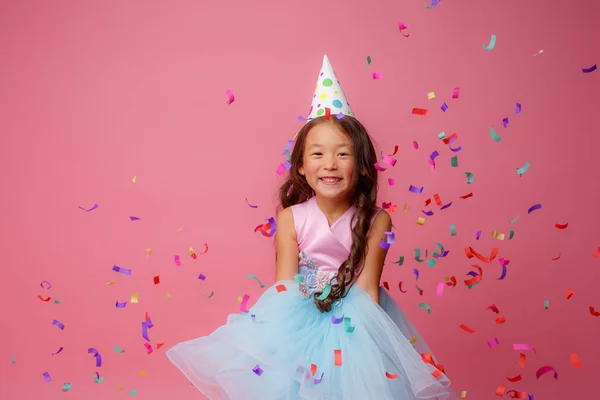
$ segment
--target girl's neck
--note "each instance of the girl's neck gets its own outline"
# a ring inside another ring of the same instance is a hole
[[[331,225],[338,219],[347,211],[353,206],[349,199],[344,201],[345,200],[332,200],[320,198],[319,196],[315,196],[317,205],[321,211],[326,217],[330,225]]]

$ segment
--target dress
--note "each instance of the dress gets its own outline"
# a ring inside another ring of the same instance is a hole
[[[361,287],[353,285],[344,298],[335,304],[331,312],[321,313],[315,306],[312,295],[315,290],[322,290],[348,255],[351,247],[351,222],[353,206],[330,227],[314,198],[292,207],[299,248],[299,271],[305,282],[279,281],[265,291],[247,313],[231,314],[226,323],[207,336],[179,343],[167,351],[167,356],[208,399],[247,400],[370,400],[457,399],[446,376],[441,372],[425,342],[385,290],[380,287],[380,302],[379,306]]]

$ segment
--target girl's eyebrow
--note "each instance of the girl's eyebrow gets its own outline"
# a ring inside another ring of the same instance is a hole
[[[309,146],[308,149],[309,150],[313,148],[321,148],[324,146],[320,144],[313,144]],[[338,148],[345,147],[350,147],[351,145],[352,144],[342,143],[344,144],[339,144],[334,147]]]

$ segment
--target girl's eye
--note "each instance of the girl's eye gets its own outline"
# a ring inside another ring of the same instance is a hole
[[[320,156],[323,154],[320,152],[316,152],[314,153],[313,154],[313,155]]]
[[[347,156],[350,154],[346,153],[340,153],[337,155],[342,156]]]

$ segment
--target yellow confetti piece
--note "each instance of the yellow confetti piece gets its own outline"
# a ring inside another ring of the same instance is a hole
[[[140,376],[146,376],[146,372],[147,371],[144,370],[140,371]]]
[[[425,218],[421,217],[418,217],[417,222],[418,225],[424,225],[425,221]]]
[[[417,343],[415,342],[419,339],[418,338],[417,336],[413,336],[410,341],[410,345],[411,344]]]
[[[137,177],[138,176],[134,176],[132,180],[133,183],[136,183]]]
[[[151,255],[152,253],[152,249],[150,248],[149,248],[145,249],[145,250],[147,254],[147,257]]]
[[[195,251],[191,246],[188,251],[188,256],[193,256],[191,255],[195,254]]]
[[[177,229],[177,232],[181,232],[182,230],[181,226],[180,228]]]
[[[428,99],[431,100],[436,98],[436,96],[434,92],[429,92],[427,95]]]
[[[122,392],[123,390],[123,388],[121,384],[118,384],[119,390],[120,391]]]
[[[116,284],[118,282],[115,280],[111,280],[113,281],[106,282],[106,286],[107,284],[108,286]]]
[[[172,296],[171,295],[168,291],[166,294],[166,298],[169,299],[171,299]]]
[[[241,303],[243,300],[241,296],[236,299],[237,303]]]
[[[461,398],[466,398],[466,397],[467,392],[466,391],[462,391],[461,394]]]
[[[404,212],[407,212],[408,211],[408,207],[407,204],[404,204]]]
[[[493,231],[492,233],[492,237],[497,239],[500,240],[504,240],[505,236],[505,234],[496,232],[497,231]]]
[[[129,301],[133,304],[134,303],[138,303],[139,301],[139,292],[133,292],[131,296],[131,301]]]
[[[542,49],[538,51],[539,52],[532,55],[535,56],[536,56],[543,53],[545,51]]]

